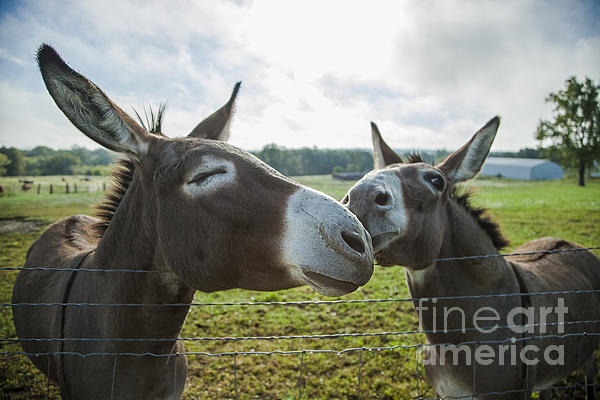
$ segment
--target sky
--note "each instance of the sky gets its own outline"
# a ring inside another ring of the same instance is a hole
[[[185,136],[200,121],[226,102],[236,81],[243,81],[229,142],[246,150],[257,150],[270,143],[291,148],[371,148],[370,121],[377,123],[384,138],[394,149],[457,149],[495,114],[503,119],[492,151],[509,151],[538,145],[533,135],[540,119],[552,116],[552,106],[544,101],[548,93],[562,88],[566,79],[574,75],[580,80],[587,76],[600,84],[600,2],[593,0],[511,0],[317,1],[195,1],[113,0],[91,1],[0,1],[0,146],[69,148],[73,146],[100,147],[72,126],[49,97],[35,63],[35,51],[43,42],[52,45],[70,66],[97,84],[116,103],[128,113],[167,101],[164,131],[167,136]]]

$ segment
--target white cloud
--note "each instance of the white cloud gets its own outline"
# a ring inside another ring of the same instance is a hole
[[[46,145],[52,147],[70,147],[74,145],[93,147],[99,147],[77,130],[61,113],[49,96],[44,96],[24,90],[5,80],[0,80],[0,116],[2,135],[1,144],[20,148],[31,147],[38,145]]]
[[[54,107],[33,64],[33,51],[42,42],[52,43],[74,68],[98,83],[125,111],[168,100],[165,132],[171,135],[182,135],[226,101],[236,80],[243,80],[236,119],[232,128],[232,143],[252,150],[273,142],[290,147],[370,147],[369,120],[375,120],[392,146],[415,148],[456,148],[491,117],[498,113],[504,118],[493,149],[515,149],[535,145],[532,134],[540,117],[547,117],[551,109],[543,101],[548,92],[559,89],[569,75],[589,76],[599,83],[600,33],[589,2],[533,1],[480,2],[458,1],[431,2],[389,1],[360,2],[328,1],[177,2],[148,1],[40,2],[31,0],[4,14],[0,23],[0,145],[69,147],[74,144],[92,143],[70,126]]]
[[[11,55],[9,53],[6,49],[2,48],[0,48],[0,58],[10,61],[20,66],[22,66],[26,65],[26,62],[19,58]]]

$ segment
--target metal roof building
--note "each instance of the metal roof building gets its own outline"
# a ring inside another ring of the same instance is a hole
[[[563,169],[557,164],[551,161],[542,159],[517,158],[499,157],[488,157],[484,164],[480,174],[486,176],[497,176],[516,179],[529,180],[537,180],[560,179],[564,177]]]

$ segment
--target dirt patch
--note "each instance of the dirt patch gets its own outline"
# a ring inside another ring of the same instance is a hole
[[[39,220],[27,220],[26,217],[18,217],[14,218],[0,218],[0,235],[12,233],[27,233],[34,232],[38,230],[47,225],[47,222]]]

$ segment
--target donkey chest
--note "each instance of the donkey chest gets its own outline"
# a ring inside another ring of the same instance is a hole
[[[436,393],[440,396],[460,396],[467,395],[472,393],[472,381],[470,385],[466,376],[466,371],[461,371],[447,366],[433,365],[426,365],[425,368],[426,374],[432,385]]]

